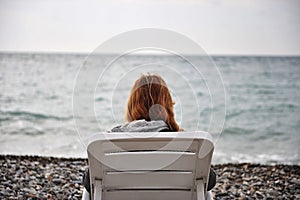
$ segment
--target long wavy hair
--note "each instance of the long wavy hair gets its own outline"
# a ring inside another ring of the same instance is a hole
[[[165,121],[171,131],[180,131],[179,125],[175,122],[173,107],[174,103],[172,99],[171,95],[165,81],[159,75],[155,75],[147,74],[148,75],[143,75],[137,80],[135,82],[131,90],[127,105],[126,114],[126,120],[130,122],[136,120],[145,119],[146,121],[157,120],[161,120]]]

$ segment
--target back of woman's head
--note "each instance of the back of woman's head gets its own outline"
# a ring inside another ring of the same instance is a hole
[[[179,127],[174,118],[173,103],[171,95],[167,86],[164,80],[160,76],[147,74],[148,75],[143,75],[135,82],[131,91],[130,96],[128,100],[126,117],[127,121],[132,121],[137,120],[144,119],[148,121],[155,120],[162,120],[166,122],[169,127],[171,131],[179,131]]]

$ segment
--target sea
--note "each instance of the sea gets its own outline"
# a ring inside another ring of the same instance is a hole
[[[0,154],[53,156],[60,157],[87,157],[85,138],[97,132],[109,131],[114,126],[125,123],[125,108],[131,87],[140,74],[157,73],[165,79],[170,89],[175,105],[175,117],[181,128],[187,131],[201,130],[210,132],[214,139],[215,147],[212,164],[248,162],[266,164],[300,164],[300,57],[294,56],[205,56],[187,55],[184,59],[175,55],[129,55],[116,59],[116,55],[106,54],[101,55],[50,53],[25,53],[3,52],[0,55]]]

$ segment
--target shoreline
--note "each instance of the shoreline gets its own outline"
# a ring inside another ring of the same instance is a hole
[[[0,155],[1,174],[0,177],[0,199],[69,199],[81,199],[83,187],[81,183],[82,175],[87,166],[87,159],[83,158],[64,158],[50,157],[9,155]],[[232,163],[220,164],[212,165],[217,175],[217,183],[212,191],[216,199],[274,199],[300,199],[300,165],[288,165],[282,164],[268,165],[245,163],[236,164]]]

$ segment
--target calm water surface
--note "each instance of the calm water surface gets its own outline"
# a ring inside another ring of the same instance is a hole
[[[77,73],[85,59],[87,55],[65,54],[24,54],[0,53],[0,154],[31,154],[73,157],[86,157],[86,151],[75,128],[83,129],[90,133],[108,130],[114,126],[124,122],[123,117],[124,109],[131,85],[137,77],[127,78],[117,84],[113,84],[113,76],[103,83],[103,87],[87,88],[82,84],[79,89],[83,96],[90,92],[94,92],[94,98],[95,116],[84,115],[75,117],[83,122],[79,124],[74,124],[72,101],[74,82]],[[222,133],[216,144],[213,163],[242,162],[300,164],[300,61],[300,57],[284,57],[217,56],[212,57],[222,76],[226,93],[226,119]],[[190,79],[199,87],[194,88],[194,95],[201,100],[198,102],[201,115],[195,117],[193,113],[197,107],[197,103],[190,97],[185,85],[177,82],[176,77],[162,71],[162,76],[166,78],[175,101],[176,118],[185,130],[195,130],[195,124],[199,123],[199,129],[207,131],[211,112],[209,91],[205,86],[205,79]],[[139,56],[129,56],[115,63],[115,67],[122,69],[134,65],[138,66],[144,63],[167,63],[171,66],[177,67],[178,76],[185,75],[192,77],[192,69],[189,64],[173,56],[159,55],[151,56],[141,55]],[[201,58],[193,56],[188,58],[196,63],[201,62]],[[212,109],[223,110],[222,104],[217,102]],[[111,56],[104,55],[99,58],[104,62],[111,59]],[[97,69],[105,68],[103,64],[96,64]],[[111,100],[111,91],[115,91],[115,97]],[[208,72],[210,66],[208,65],[202,69]],[[121,72],[117,70],[112,72],[116,74]],[[110,117],[114,114],[115,120]],[[213,136],[218,136],[212,131]],[[85,104],[79,104],[84,108]],[[110,109],[113,104],[114,110]],[[209,75],[211,79],[214,74]]]

